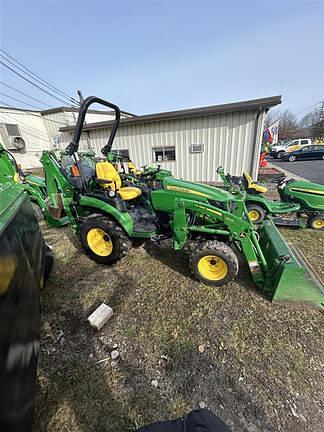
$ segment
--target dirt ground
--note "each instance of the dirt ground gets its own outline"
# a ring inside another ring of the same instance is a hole
[[[43,229],[46,238],[54,248],[55,258],[54,270],[46,287],[42,292],[42,332],[35,431],[97,431],[133,431],[137,426],[153,421],[179,416],[203,403],[225,421],[236,432],[289,432],[320,431],[324,423],[323,340],[323,314],[315,311],[304,311],[271,304],[253,285],[247,268],[243,265],[236,281],[217,289],[205,286],[193,280],[189,273],[186,254],[152,246],[132,250],[128,257],[112,267],[101,266],[89,260],[84,254],[69,228],[49,229],[44,224]],[[324,234],[308,230],[287,230],[283,233],[292,241],[300,246],[313,265],[318,268],[324,257]],[[99,333],[92,330],[85,319],[102,301],[114,308],[114,316]],[[116,344],[120,353],[120,360],[115,364],[110,361],[110,353]],[[157,387],[152,385],[152,380],[157,380]]]

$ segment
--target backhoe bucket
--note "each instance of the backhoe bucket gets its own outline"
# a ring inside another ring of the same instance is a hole
[[[294,253],[293,253],[272,221],[266,219],[260,227],[258,231],[260,237],[259,244],[268,266],[265,276],[265,285],[264,289],[271,298],[273,302],[289,304],[295,306],[324,310],[324,287],[322,282],[316,276],[313,270],[306,264],[305,260],[298,260]]]

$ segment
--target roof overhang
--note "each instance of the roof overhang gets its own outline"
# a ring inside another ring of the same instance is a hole
[[[182,110],[163,112],[154,114],[142,115],[121,119],[120,123],[121,125],[160,121],[194,117],[240,111],[262,110],[266,111],[272,107],[281,103],[281,95],[233,103],[231,103]],[[83,128],[84,131],[95,129],[100,129],[109,127],[113,125],[113,121],[105,121],[99,122],[85,124]],[[73,131],[75,126],[67,126],[59,129],[62,132]]]

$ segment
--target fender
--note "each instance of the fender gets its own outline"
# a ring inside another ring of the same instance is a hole
[[[79,202],[79,206],[84,207],[90,207],[109,215],[118,222],[120,226],[124,229],[129,236],[132,236],[134,228],[134,224],[132,218],[128,212],[121,212],[111,205],[99,199],[91,197],[86,196],[82,196]]]

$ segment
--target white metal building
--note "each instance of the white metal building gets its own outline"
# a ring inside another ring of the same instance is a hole
[[[171,170],[174,176],[194,181],[211,182],[218,181],[216,170],[219,165],[223,165],[225,169],[235,175],[241,175],[244,170],[250,171],[253,177],[257,177],[259,155],[260,153],[265,114],[272,107],[281,103],[281,96],[265,98],[220,105],[146,115],[134,116],[122,119],[112,149],[122,151],[130,156],[136,166],[151,165],[156,166],[160,164],[162,168]],[[106,143],[113,121],[103,121],[85,124],[81,141],[80,150],[89,149],[89,145],[100,156],[100,150]],[[73,126],[61,127],[60,143],[64,147],[71,141],[74,130]]]
[[[60,107],[42,111],[38,111],[7,107],[0,107],[0,142],[9,150],[13,152],[16,159],[24,168],[33,168],[41,166],[40,159],[43,150],[62,148],[64,147],[60,143],[60,138],[61,134],[59,130],[63,126],[74,126],[76,122],[78,113],[78,109],[69,107]],[[86,117],[86,123],[105,121],[113,120],[113,114],[109,111],[89,110]],[[131,115],[126,113],[122,113],[123,118]]]

